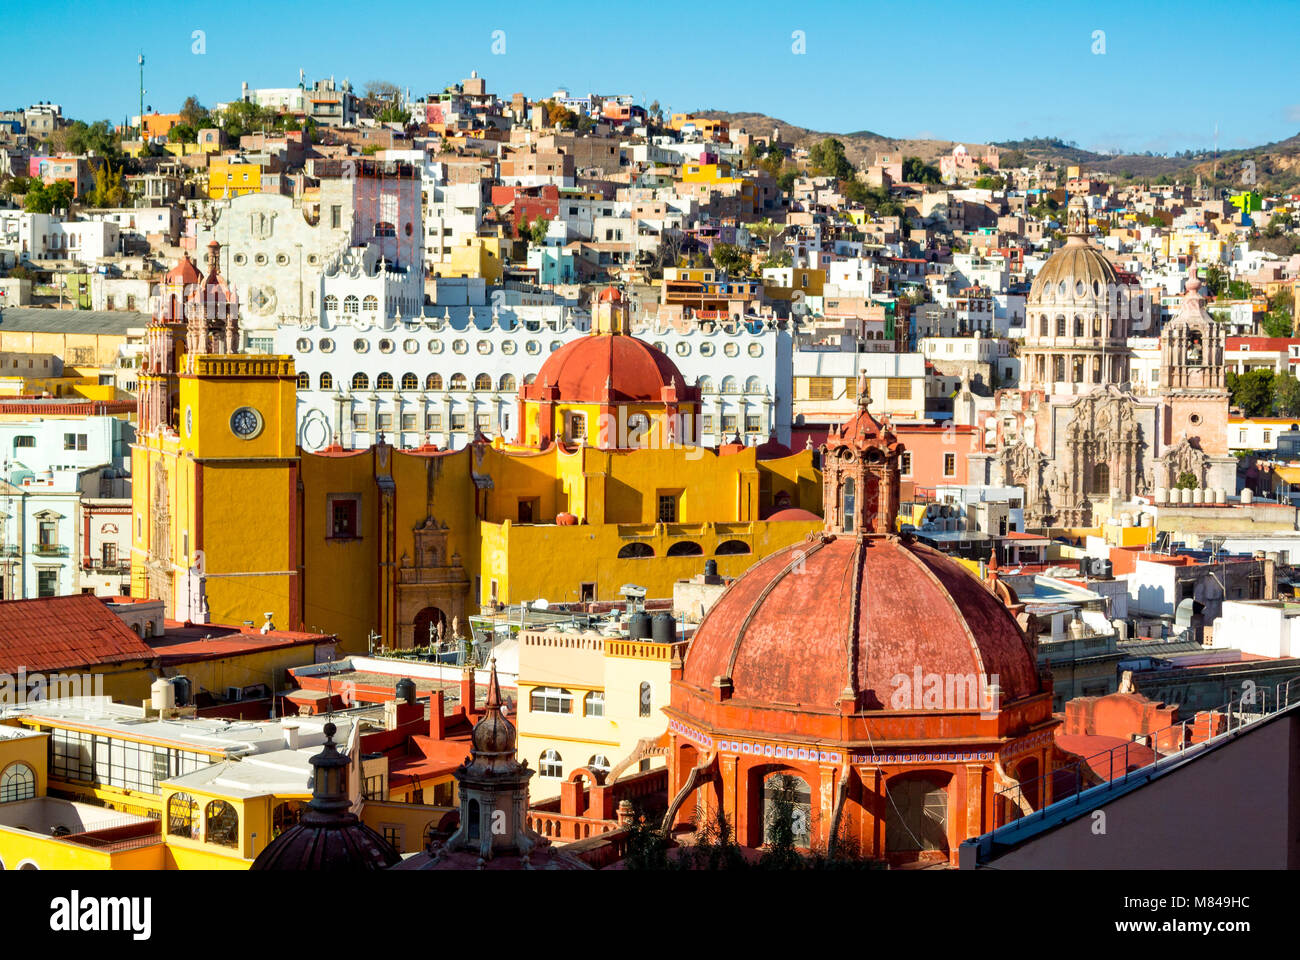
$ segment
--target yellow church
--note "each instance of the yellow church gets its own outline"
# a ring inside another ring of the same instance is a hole
[[[310,455],[296,447],[296,377],[292,357],[238,354],[239,301],[218,274],[216,244],[212,244],[206,277],[188,257],[165,276],[150,327],[133,467],[132,593],[163,599],[167,617],[198,622],[272,621],[277,628],[333,632],[348,651],[363,650],[372,631],[390,648],[428,644],[432,626],[503,604],[618,599],[623,584],[644,586],[649,597],[671,597],[674,582],[700,573],[706,559],[716,559],[720,575],[737,576],[758,559],[820,528],[821,482],[809,450],[792,454],[775,445],[705,448],[693,444],[700,398],[667,355],[629,334],[629,305],[617,289],[605,289],[594,304],[592,333],[555,351],[518,395],[519,433],[513,444],[480,436],[463,450],[330,447]]]

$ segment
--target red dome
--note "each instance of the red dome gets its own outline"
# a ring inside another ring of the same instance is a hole
[[[1000,705],[1041,692],[1037,665],[1011,612],[971,573],[938,551],[894,537],[839,537],[791,546],[764,559],[733,583],[704,619],[689,649],[682,677],[685,684],[709,694],[717,677],[731,677],[733,699],[837,712],[848,687],[859,694],[863,709],[887,709],[899,685],[898,676],[912,678],[918,666],[923,676],[984,677],[1001,688]],[[853,583],[861,583],[859,598],[853,596]],[[859,542],[865,557],[859,574]]]
[[[800,508],[788,507],[774,512],[765,519],[769,522],[821,522],[823,518],[807,510]]]
[[[622,302],[625,298],[621,290],[612,286],[608,286],[600,293],[598,298],[599,302]]]
[[[676,385],[676,400],[695,399],[695,389],[686,387],[686,381],[670,358],[654,347],[632,336],[607,334],[580,337],[557,349],[543,364],[533,384],[524,386],[521,392],[526,400],[554,399],[566,402],[665,402],[665,388]],[[552,397],[543,396],[546,388],[555,388],[559,393]]]
[[[165,274],[163,283],[170,285],[186,285],[200,283],[202,275],[186,251],[179,263]]]

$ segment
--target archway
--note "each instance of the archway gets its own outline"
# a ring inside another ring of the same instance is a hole
[[[801,777],[787,773],[775,773],[765,779],[763,784],[761,816],[764,844],[770,844],[783,840],[790,840],[796,848],[810,848],[812,840],[812,793],[808,782]]]
[[[448,623],[448,619],[445,613],[437,606],[427,606],[418,612],[414,619],[414,643],[419,646],[424,646],[430,643],[430,627],[434,628],[435,635],[439,626],[441,626],[445,635]]]
[[[885,848],[889,856],[905,860],[936,854],[948,855],[948,791],[949,775],[934,773],[918,773],[898,776],[886,784],[886,803]]]

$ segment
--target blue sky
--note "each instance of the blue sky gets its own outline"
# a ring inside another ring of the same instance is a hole
[[[995,3],[964,17],[952,3],[675,3],[414,3],[125,3],[103,0],[70,3],[6,0],[0,7],[0,107],[44,100],[61,103],[70,117],[118,121],[138,111],[137,51],[146,54],[146,104],[166,113],[192,93],[206,105],[237,97],[243,80],[254,86],[293,86],[302,67],[309,78],[348,76],[359,90],[369,80],[389,80],[418,94],[438,90],[478,69],[493,93],[544,96],[563,85],[573,93],[625,93],[678,110],[703,108],[761,112],[812,129],[847,132],[865,129],[896,137],[930,136],[975,142],[1055,135],[1089,148],[1163,152],[1213,145],[1216,124],[1222,149],[1280,140],[1300,131],[1300,86],[1294,66],[1294,39],[1300,35],[1300,2],[1256,3],[1243,8],[1204,0],[1177,2]],[[492,54],[493,31],[504,31],[505,54]],[[202,30],[206,53],[195,54],[193,32]],[[794,54],[795,31],[802,31],[806,54]]]

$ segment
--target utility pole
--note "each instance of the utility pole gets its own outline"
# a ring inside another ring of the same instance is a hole
[[[140,137],[142,144],[145,138],[144,129],[144,97],[145,91],[143,81],[143,71],[144,59],[142,51],[138,56],[139,74],[139,129]]]

